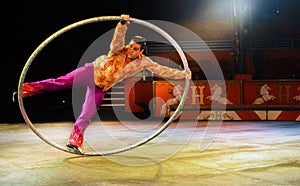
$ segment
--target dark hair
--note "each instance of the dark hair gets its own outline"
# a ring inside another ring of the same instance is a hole
[[[145,49],[146,45],[146,39],[144,37],[140,36],[135,36],[133,37],[132,37],[131,41],[135,41],[133,42],[140,44],[141,46],[141,50]]]

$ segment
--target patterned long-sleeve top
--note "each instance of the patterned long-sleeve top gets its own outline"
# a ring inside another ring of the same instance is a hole
[[[134,60],[127,59],[127,54],[128,46],[124,46],[125,40],[125,36],[127,29],[126,24],[122,25],[123,24],[118,23],[116,27],[112,41],[110,45],[110,50],[107,55],[103,55],[97,58],[94,62],[94,75],[95,83],[98,87],[103,89],[105,91],[109,90],[112,87],[117,83],[145,69],[146,69],[153,73],[165,78],[177,79],[181,79],[185,78],[185,71],[183,70],[175,69],[164,66],[152,61],[149,57],[143,56]]]

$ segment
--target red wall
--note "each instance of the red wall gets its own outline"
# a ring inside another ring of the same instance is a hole
[[[239,119],[243,118],[256,120],[262,116],[249,117],[255,112],[259,114],[258,110],[264,112],[268,111],[270,115],[272,110],[277,111],[281,111],[276,116],[289,111],[293,116],[282,117],[281,119],[288,120],[300,120],[300,80],[296,81],[282,80],[266,80],[262,81],[246,80],[229,80],[225,81],[193,81],[189,87],[187,98],[184,104],[184,109],[187,113],[198,108],[206,108],[206,110],[212,106],[226,106],[226,110],[234,111],[236,115],[240,115]],[[125,84],[128,88],[130,83],[133,88],[129,89],[125,89],[129,94],[126,93],[128,101],[127,112],[143,112],[141,105],[147,105],[152,98],[155,98],[152,106],[153,106],[156,116],[159,117],[163,104],[169,100],[175,97],[172,93],[175,85],[180,85],[184,87],[184,81],[159,81],[147,82],[130,80]],[[264,91],[265,84],[268,88],[268,91]],[[175,104],[170,107],[174,109],[177,105]],[[214,88],[221,91],[214,92]]]

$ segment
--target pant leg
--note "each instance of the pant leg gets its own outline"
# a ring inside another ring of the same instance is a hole
[[[98,88],[94,85],[95,86],[89,86],[87,89],[85,100],[82,107],[82,111],[78,118],[77,118],[75,123],[74,123],[72,132],[69,138],[69,143],[73,145],[81,147],[83,143],[84,137],[84,133],[87,127],[89,126],[91,119],[97,111],[97,109],[101,102],[103,101],[105,93],[104,91]]]
[[[77,84],[74,86],[79,86],[83,84],[87,86],[86,94],[85,96],[85,100],[82,106],[82,110],[79,116],[76,120],[73,126],[73,129],[69,138],[69,143],[73,145],[81,147],[83,143],[84,135],[84,133],[86,129],[89,125],[93,116],[94,116],[97,111],[98,108],[102,101],[103,101],[105,93],[103,90],[96,87],[94,79],[94,68],[92,68],[87,72],[89,73],[89,77],[83,77],[82,73],[77,73],[77,76],[74,77],[74,82]]]
[[[83,86],[89,86],[89,84],[93,84],[94,86],[94,67],[93,63],[88,63],[83,66],[66,74],[57,78],[51,78],[39,81],[26,83],[32,87],[33,91],[37,91],[37,93],[42,93],[52,91],[68,89],[72,88],[72,86],[76,87]]]

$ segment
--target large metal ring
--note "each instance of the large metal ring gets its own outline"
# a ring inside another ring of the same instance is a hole
[[[30,120],[24,108],[23,100],[22,95],[22,87],[27,72],[31,64],[40,51],[53,40],[60,35],[70,30],[83,25],[96,22],[105,21],[119,20],[122,18],[119,16],[101,16],[83,20],[72,24],[65,27],[59,30],[53,34],[41,43],[34,51],[28,59],[22,71],[21,75],[19,79],[18,90],[18,99],[19,107],[21,111],[23,117],[26,123],[38,137],[48,144],[60,150],[71,153],[76,153],[56,143],[41,134],[35,127]],[[164,125],[163,125],[156,131],[151,135],[136,143],[126,147],[119,149],[103,152],[91,152],[83,153],[83,155],[94,156],[102,156],[120,153],[133,149],[142,145],[152,140],[166,129],[174,120],[180,112],[185,102],[187,95],[189,87],[190,80],[186,75],[185,82],[185,86],[182,98],[177,108],[172,116],[168,120]],[[181,48],[175,40],[166,32],[153,24],[146,21],[134,18],[130,18],[131,22],[140,24],[151,29],[155,31],[161,35],[171,43],[178,53],[183,63],[184,68],[187,73],[191,72],[190,71],[187,60]]]

